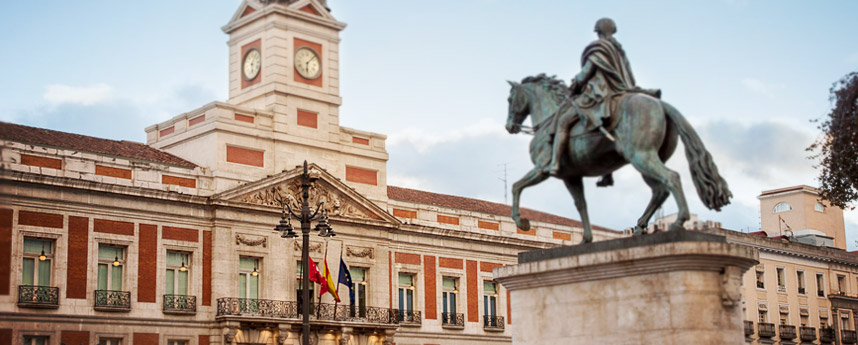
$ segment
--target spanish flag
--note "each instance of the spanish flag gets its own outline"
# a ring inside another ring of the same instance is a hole
[[[332,278],[328,267],[327,260],[325,257],[324,262],[324,267],[323,276],[325,283],[321,285],[320,296],[324,295],[324,294],[329,292],[336,301],[336,302],[340,302],[340,299],[337,293],[336,286]]]

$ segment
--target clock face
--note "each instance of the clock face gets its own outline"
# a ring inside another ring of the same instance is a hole
[[[261,55],[258,49],[252,48],[246,52],[242,69],[245,80],[249,81],[255,79],[260,71],[261,63]]]
[[[306,47],[302,47],[297,50],[295,54],[295,68],[301,76],[307,79],[314,79],[318,78],[321,72],[321,62],[316,52],[311,49]]]

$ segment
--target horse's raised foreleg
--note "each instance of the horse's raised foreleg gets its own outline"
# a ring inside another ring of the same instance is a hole
[[[593,239],[587,209],[583,186],[583,182],[581,177],[569,177],[564,179],[564,182],[568,190],[573,198],[581,220],[583,228],[583,238],[581,243],[591,243]]]
[[[655,151],[639,151],[632,154],[628,159],[633,166],[646,177],[654,179],[659,182],[665,184],[677,203],[678,210],[677,219],[674,223],[670,225],[669,230],[684,230],[683,224],[689,219],[689,213],[687,203],[681,185],[680,177],[678,173],[667,168],[661,160]]]
[[[657,180],[644,175],[643,178],[645,182],[649,185],[652,191],[652,196],[649,204],[643,214],[639,219],[634,230],[634,235],[641,235],[646,234],[646,229],[650,219],[658,208],[662,205],[670,193],[666,185]]]
[[[511,216],[515,222],[518,228],[525,231],[530,229],[529,219],[521,218],[520,215],[519,205],[521,192],[528,187],[539,183],[547,179],[550,176],[537,167],[528,172],[523,178],[513,184],[512,191],[513,202],[512,207],[512,212]]]

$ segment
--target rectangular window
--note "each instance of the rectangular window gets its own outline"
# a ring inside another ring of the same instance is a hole
[[[850,322],[850,314],[846,313],[842,313],[840,314],[841,318],[841,329],[844,330],[852,330],[852,322]]]
[[[758,289],[765,289],[765,283],[764,279],[765,273],[764,271],[756,271],[756,285]]]
[[[97,290],[101,290],[122,291],[123,285],[123,271],[125,260],[125,248],[123,247],[101,244],[99,244],[98,253]]]
[[[767,310],[758,310],[758,322],[761,323],[767,323]]]
[[[99,345],[122,345],[122,339],[118,338],[100,338],[98,344]]]
[[[497,284],[491,281],[485,281],[483,285],[484,315],[485,319],[484,326],[489,327],[498,327],[496,318],[497,314],[497,301],[498,295],[497,288]]]
[[[797,271],[797,278],[798,294],[802,294],[802,295],[806,294],[805,283],[804,271]]]
[[[399,300],[398,304],[400,312],[400,321],[413,321],[414,301],[416,288],[414,282],[414,275],[399,273],[398,278],[398,294]]]
[[[48,336],[40,336],[24,335],[23,338],[23,345],[48,345],[50,344]]]
[[[458,286],[458,282],[456,278],[452,278],[444,277],[442,280],[442,311],[443,309],[442,320],[442,324],[456,324]]]
[[[800,319],[800,323],[801,327],[808,327],[808,315],[801,315]]]
[[[817,293],[818,297],[825,297],[824,287],[825,285],[824,280],[824,276],[821,272],[816,274],[817,288]]]
[[[302,292],[303,286],[302,282],[303,274],[303,266],[300,260],[297,264],[297,286],[296,290],[297,296],[296,300],[299,308],[303,308],[303,297]],[[314,300],[315,283],[311,281],[309,283],[309,293],[310,299],[309,301],[311,310],[315,308],[314,305],[315,298]],[[353,275],[353,280],[355,279]]]
[[[353,267],[349,269],[353,284],[353,289],[351,292],[354,296],[354,302],[351,306],[350,312],[352,316],[366,317],[366,313],[367,303],[366,299],[367,293],[367,268],[362,268]]]
[[[239,298],[252,299],[259,299],[259,258],[244,257],[240,257],[239,278]]]
[[[785,269],[781,267],[777,267],[779,268],[776,268],[777,278],[777,283],[779,292],[785,292],[786,288],[785,275]]]
[[[779,320],[781,325],[787,325],[788,323],[788,318],[789,314],[782,311],[780,313],[780,320]]]
[[[838,293],[843,294],[847,293],[846,292],[845,280],[845,276],[841,275],[837,275]]]
[[[190,271],[189,267],[190,263],[190,255],[187,253],[172,251],[167,251],[166,264],[165,289],[165,294],[170,295],[188,295],[188,283]]]
[[[23,244],[22,279],[22,285],[39,286],[50,286],[52,273],[51,264],[53,260],[53,247],[54,241],[52,240],[29,238],[25,238]]]
[[[168,340],[167,344],[170,345],[188,345],[188,341],[186,340]]]

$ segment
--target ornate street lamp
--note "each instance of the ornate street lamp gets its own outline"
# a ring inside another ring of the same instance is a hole
[[[279,223],[273,230],[280,232],[282,238],[294,238],[298,236],[291,225],[291,217],[297,218],[300,222],[302,234],[302,307],[302,345],[310,345],[310,334],[309,314],[310,310],[309,279],[309,236],[311,229],[311,221],[320,220],[313,230],[320,232],[318,236],[327,237],[336,236],[328,221],[328,215],[321,201],[317,206],[315,210],[311,211],[309,203],[309,190],[311,185],[317,178],[309,176],[307,161],[304,161],[301,179],[301,208],[300,213],[295,213],[286,201],[282,201],[282,215]]]

